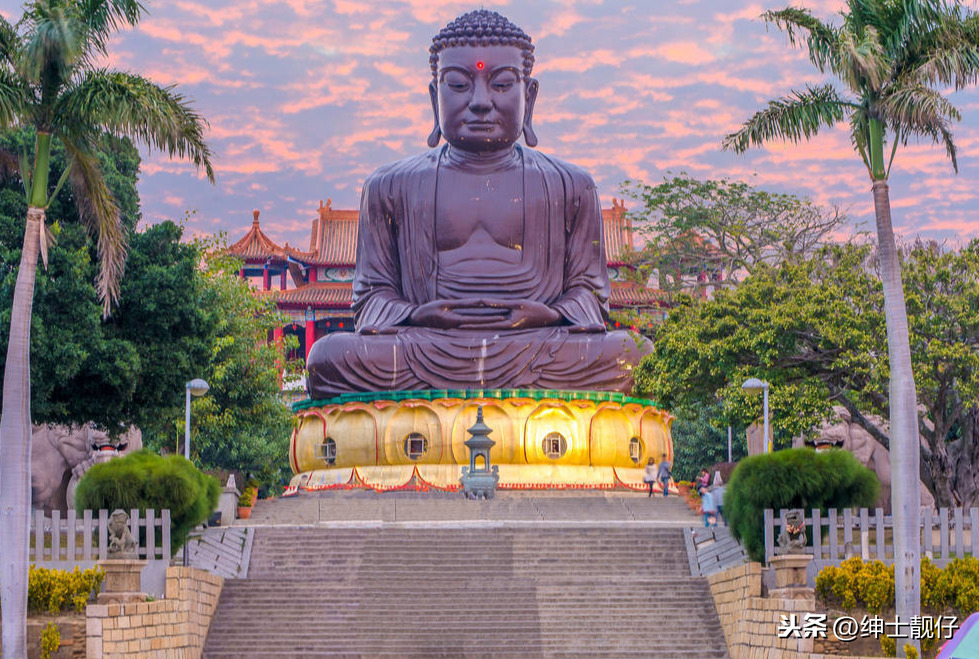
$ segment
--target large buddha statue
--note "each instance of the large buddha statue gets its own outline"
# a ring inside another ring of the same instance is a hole
[[[529,36],[498,13],[481,10],[464,14],[440,31],[430,47],[432,78],[429,88],[436,124],[427,142],[432,150],[382,167],[366,179],[362,194],[353,295],[356,333],[332,333],[313,344],[308,360],[310,396],[317,400],[352,392],[439,389],[550,389],[630,392],[633,366],[652,348],[649,342],[623,331],[606,331],[609,291],[600,204],[595,182],[584,169],[516,143],[522,134],[527,147],[538,145],[531,121],[539,86],[531,74],[535,51]]]

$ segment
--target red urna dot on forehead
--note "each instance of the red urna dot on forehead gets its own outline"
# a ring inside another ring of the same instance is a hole
[[[482,70],[484,67],[484,62],[480,61],[477,61],[476,65],[477,69]]]

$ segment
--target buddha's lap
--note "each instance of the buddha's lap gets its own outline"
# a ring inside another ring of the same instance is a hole
[[[554,361],[567,361],[568,355],[597,364],[606,362],[634,366],[652,349],[651,343],[646,339],[622,330],[592,333],[571,332],[569,328],[561,326],[493,332],[484,330],[445,330],[415,327],[406,327],[393,334],[365,334],[342,332],[327,335],[316,342],[309,356],[310,363],[320,367],[329,367],[352,362],[391,366],[417,350],[436,355],[441,351],[452,351],[452,360],[507,359],[533,358],[540,361],[542,355],[564,353],[566,358]]]

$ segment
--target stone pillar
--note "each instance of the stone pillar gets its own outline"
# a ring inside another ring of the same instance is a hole
[[[217,511],[221,513],[221,526],[230,526],[235,518],[238,498],[240,493],[236,486],[234,476],[230,475],[226,484],[219,498]],[[277,329],[280,333],[280,341],[281,339],[281,329]]]
[[[105,573],[105,578],[103,584],[103,591],[97,597],[98,604],[137,602],[145,602],[147,596],[145,592],[141,592],[141,571],[148,561],[132,559],[108,559],[97,562],[99,566]]]

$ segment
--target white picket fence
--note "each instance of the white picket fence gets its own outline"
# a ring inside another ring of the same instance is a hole
[[[86,510],[80,512],[71,509],[63,519],[59,511],[53,511],[49,518],[40,510],[35,510],[31,522],[31,532],[33,539],[30,549],[30,562],[40,567],[64,569],[71,569],[75,566],[86,568],[107,557],[109,531],[108,526],[111,511],[103,509],[98,511]],[[142,516],[139,510],[134,509],[129,512],[130,533],[137,542],[137,552],[140,559],[169,564],[171,557],[170,542],[171,527],[170,510],[164,509],[159,515],[150,509]],[[159,529],[160,543],[155,539]]]
[[[865,508],[843,510],[829,509],[825,515],[818,509],[809,510],[805,516],[806,534],[811,544],[805,551],[813,555],[818,566],[837,564],[852,556],[889,563],[893,561],[894,549],[889,529],[893,529],[893,517],[885,514],[881,508],[871,510]],[[943,567],[953,558],[979,555],[979,508],[939,508],[937,515],[931,510],[923,509],[921,517],[921,542],[922,556],[928,556],[938,567]],[[764,513],[765,562],[776,555],[777,539],[785,525],[786,510],[779,510],[777,518],[773,510],[767,509]]]

